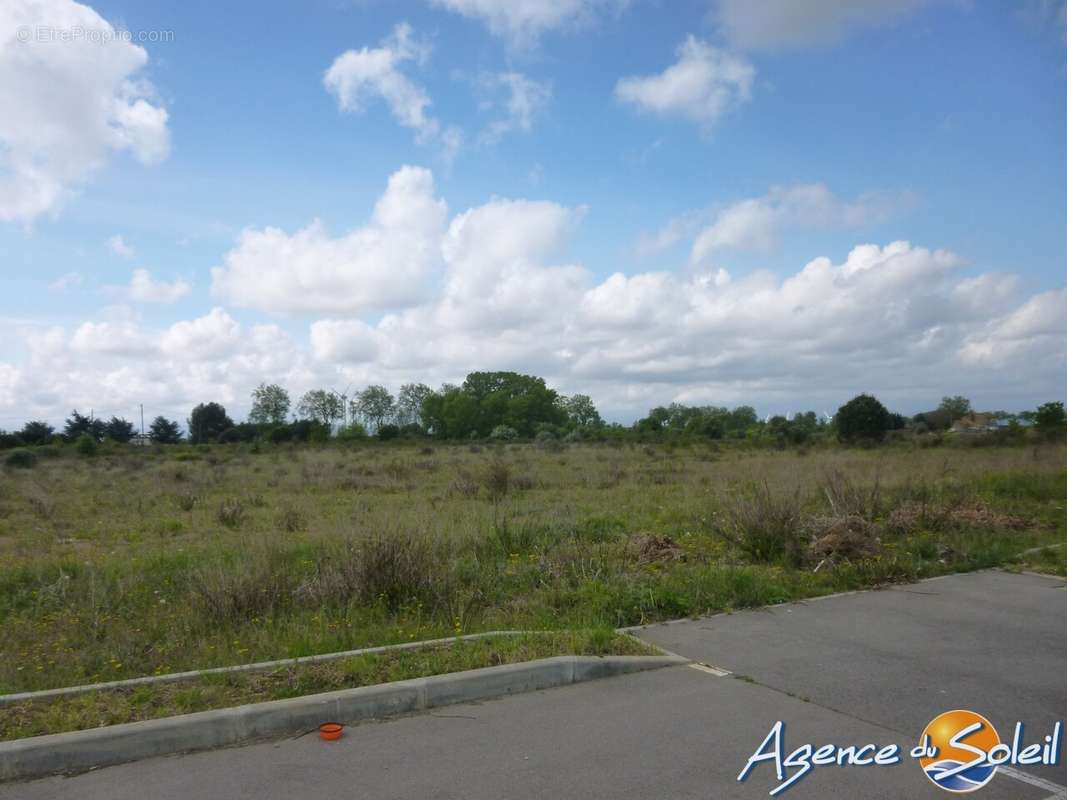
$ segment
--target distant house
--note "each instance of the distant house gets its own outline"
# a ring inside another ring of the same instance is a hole
[[[979,434],[990,433],[1007,429],[1014,425],[1022,427],[1030,427],[1032,423],[1022,418],[999,416],[991,413],[971,412],[955,422],[950,428],[951,432],[962,434]]]
[[[966,434],[980,434],[994,432],[1001,429],[1000,420],[991,414],[978,412],[971,412],[955,422],[950,429],[953,433]]]

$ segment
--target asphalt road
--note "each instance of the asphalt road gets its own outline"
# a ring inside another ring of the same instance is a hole
[[[349,728],[341,741],[327,744],[312,736],[184,756],[153,759],[76,776],[0,786],[0,800],[105,800],[186,798],[279,800],[295,798],[764,798],[777,783],[772,766],[760,764],[743,784],[735,779],[778,719],[786,722],[786,751],[802,744],[900,744],[904,763],[883,767],[819,767],[780,796],[790,798],[947,798],[907,755],[927,721],[943,711],[962,707],[986,715],[1007,739],[1016,720],[1027,723],[1028,737],[1040,738],[1056,720],[1067,720],[1067,590],[1061,580],[991,572],[940,579],[915,585],[645,628],[638,634],[670,650],[732,672],[724,677],[685,665]],[[1040,800],[1067,794],[1066,766],[1031,766],[1011,778],[1004,769],[974,796],[990,800]]]

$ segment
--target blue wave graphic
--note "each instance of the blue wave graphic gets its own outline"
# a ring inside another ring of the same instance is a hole
[[[926,774],[940,787],[950,791],[965,791],[980,788],[991,776],[996,769],[995,765],[984,764],[976,765],[956,774],[945,777],[943,773],[961,766],[964,762],[949,759],[945,759],[928,765],[925,769]]]

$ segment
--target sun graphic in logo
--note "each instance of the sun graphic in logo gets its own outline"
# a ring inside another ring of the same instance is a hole
[[[1000,743],[1000,738],[992,724],[983,716],[967,710],[954,710],[943,713],[932,720],[923,731],[921,741],[929,745],[928,755],[919,759],[927,777],[940,788],[953,793],[969,793],[981,788],[991,781],[998,767],[984,757],[994,747]]]

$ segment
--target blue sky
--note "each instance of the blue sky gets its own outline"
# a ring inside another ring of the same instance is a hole
[[[860,390],[876,391],[902,412],[920,411],[948,393],[967,392],[979,407],[1026,408],[1063,393],[1055,375],[1067,359],[1067,274],[1061,230],[1067,204],[1067,2],[991,3],[933,0],[655,1],[651,0],[457,0],[270,3],[71,2],[14,0],[0,16],[0,239],[5,287],[0,304],[0,428],[34,417],[61,418],[73,405],[131,416],[138,404],[183,418],[194,402],[220,398],[240,417],[259,381],[280,381],[297,394],[311,387],[456,380],[472,369],[513,369],[541,374],[564,392],[589,392],[608,415],[624,421],[669,401],[752,404],[766,413],[835,406]],[[40,31],[97,31],[65,42]]]

